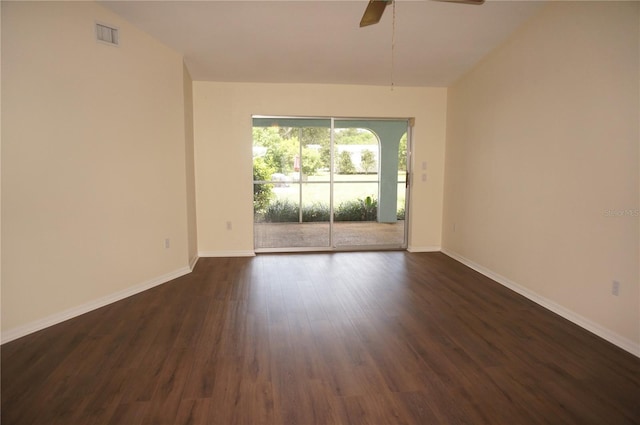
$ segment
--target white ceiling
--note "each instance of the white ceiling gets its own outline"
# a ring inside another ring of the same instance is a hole
[[[359,22],[368,0],[228,1],[107,1],[99,2],[167,45],[182,53],[194,80],[256,82],[361,84],[391,85],[391,62],[393,18],[393,6],[388,6],[379,24],[359,29]],[[396,6],[393,83],[398,86],[448,86],[467,71],[492,49],[501,43],[519,26],[544,4],[540,1],[489,1],[480,6],[423,0],[397,0]]]

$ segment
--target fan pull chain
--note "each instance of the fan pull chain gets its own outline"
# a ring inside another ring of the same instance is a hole
[[[391,92],[394,88],[394,79],[395,57],[395,36],[396,14],[396,1],[392,0],[392,26],[391,49],[391,70],[390,74],[391,86]]]

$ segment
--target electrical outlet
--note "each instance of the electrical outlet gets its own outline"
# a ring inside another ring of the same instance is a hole
[[[612,283],[611,293],[615,296],[618,296],[620,291],[620,282],[614,280]]]
[[[164,247],[165,249],[169,249],[170,247],[170,240],[169,238],[165,238],[164,243]]]
[[[232,223],[231,221],[227,221],[226,224],[226,229],[228,230],[232,230]]]
[[[456,223],[454,223],[453,226],[453,231],[455,234],[456,230]]]

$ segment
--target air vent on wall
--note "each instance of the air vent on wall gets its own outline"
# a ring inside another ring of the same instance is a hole
[[[118,29],[101,23],[96,23],[96,37],[98,41],[112,45],[119,45]]]

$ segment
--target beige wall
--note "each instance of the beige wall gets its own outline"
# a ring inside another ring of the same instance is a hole
[[[184,114],[185,128],[185,148],[186,170],[186,178],[187,186],[186,191],[187,197],[186,201],[187,215],[188,257],[190,266],[193,266],[198,259],[197,240],[196,202],[195,183],[194,135],[193,122],[193,99],[192,80],[186,65],[183,65]]]
[[[443,248],[510,281],[557,310],[637,354],[640,340],[639,291],[639,178],[638,174],[639,142],[638,120],[639,106],[639,3],[559,2],[547,7],[509,40],[449,89],[443,241]],[[620,296],[611,295],[612,280],[621,282]],[[623,216],[609,217],[609,211]]]
[[[19,329],[26,330],[35,323],[49,324],[66,311],[77,309],[141,284],[148,284],[188,268],[184,109],[183,64],[181,56],[93,2],[8,2],[2,1],[2,122],[2,322],[3,338]],[[120,27],[121,47],[114,47],[96,43],[93,32],[95,19]],[[170,237],[171,247],[165,250],[164,239]]]
[[[446,101],[446,88],[396,88],[392,90],[388,87],[286,84],[269,84],[194,82],[194,124],[195,134],[198,240],[199,252],[203,255],[220,255],[249,254],[253,252],[252,174],[252,114],[273,115],[369,117],[415,117],[414,138],[414,164],[421,164],[423,160],[428,162],[428,178],[426,182],[416,181],[411,194],[411,221],[409,245],[412,250],[439,249],[441,238],[442,202]],[[232,221],[232,230],[226,230],[226,221]]]
[[[0,99],[2,98],[2,35],[2,7],[0,7]],[[2,302],[2,261],[0,261],[0,307]],[[2,131],[0,131],[0,164],[2,163]],[[0,223],[2,222],[2,193],[0,189]],[[0,260],[2,257],[2,253],[1,249],[2,245],[1,241],[2,235],[2,228],[1,223],[0,225]],[[2,103],[0,100],[0,130],[2,129]],[[1,164],[0,167],[0,188],[2,185],[2,181]],[[2,327],[2,319],[0,313],[0,330]]]

